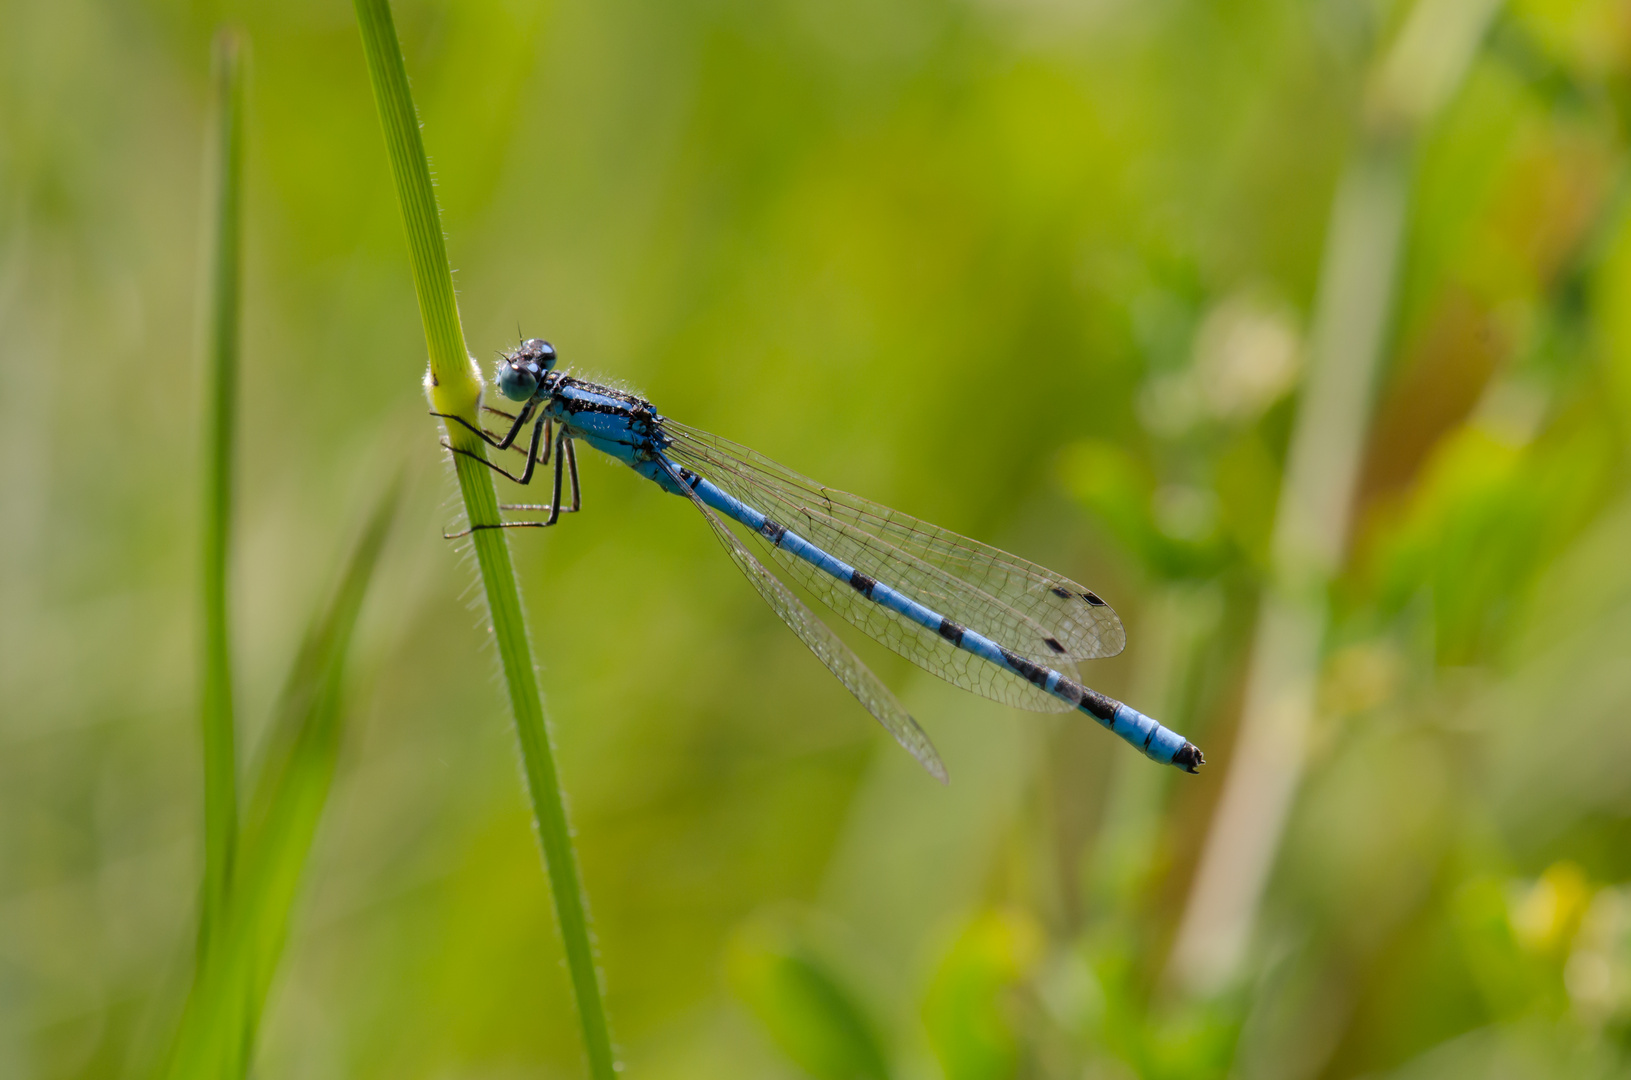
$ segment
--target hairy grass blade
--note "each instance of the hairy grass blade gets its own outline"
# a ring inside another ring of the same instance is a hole
[[[474,531],[472,538],[523,757],[523,763],[584,1038],[591,1076],[598,1080],[611,1080],[617,1071],[582,886],[509,549],[502,529]],[[355,0],[355,7],[408,240],[413,274],[431,364],[425,382],[435,411],[476,420],[482,385],[464,342],[437,206],[401,50],[387,0]],[[454,461],[468,520],[473,525],[495,523],[500,519],[491,474],[476,458],[457,453]],[[484,458],[484,444],[460,423],[443,423],[450,445]]]

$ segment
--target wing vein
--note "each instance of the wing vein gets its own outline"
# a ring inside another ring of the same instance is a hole
[[[880,724],[938,780],[948,782],[947,770],[927,735],[889,690],[852,650],[750,552],[709,506],[682,480],[671,463],[664,463],[674,482],[700,512],[734,562],[771,608]]]
[[[1073,677],[1075,661],[1113,655],[1122,649],[1126,635],[1114,611],[1083,586],[1005,552],[801,476],[750,449],[683,425],[664,421],[671,457],[850,565],[1020,655]],[[1032,709],[1056,712],[1070,707],[1016,676],[952,646],[939,635],[876,604],[780,547],[762,545],[782,568],[842,617],[882,644],[954,684],[991,698]]]

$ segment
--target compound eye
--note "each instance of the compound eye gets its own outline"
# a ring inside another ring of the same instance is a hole
[[[531,365],[531,361],[519,360],[515,361],[502,361],[498,366],[496,381],[500,393],[510,400],[523,401],[530,399],[536,391],[539,381],[538,375],[528,369]]]
[[[555,348],[548,342],[542,339],[533,338],[524,342],[521,351],[526,357],[536,361],[544,371],[551,370],[556,362],[557,356]]]

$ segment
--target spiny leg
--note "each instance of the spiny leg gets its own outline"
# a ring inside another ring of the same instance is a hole
[[[494,415],[512,423],[517,420],[517,414],[483,403],[480,407],[480,411]],[[499,438],[495,434],[494,438]]]
[[[541,442],[543,449],[542,456],[537,458],[538,465],[548,465],[553,444],[553,421],[546,416],[544,420]],[[539,443],[534,441],[531,452],[513,444],[508,448],[516,453],[529,454],[536,457],[536,447]],[[498,412],[507,418],[514,419],[511,415],[498,410],[488,409],[488,411]]]
[[[525,528],[539,528],[548,527],[549,522],[528,521],[524,522],[503,522],[492,524],[484,524],[471,526],[458,532],[443,534],[444,539],[449,540],[461,538],[477,531],[492,529]]]
[[[500,439],[496,439],[483,428],[455,414],[444,414],[433,411],[430,415],[455,421],[482,438],[484,442],[498,449],[508,449],[531,416],[536,406],[536,401],[528,401],[514,421],[508,433]],[[508,418],[509,414],[490,409]]]
[[[578,475],[574,441],[569,437],[563,437],[562,445],[567,455],[567,462],[572,492],[572,501],[568,512],[578,512],[581,507],[581,492]]]
[[[471,457],[516,483],[523,485],[530,483],[535,467],[539,462],[538,448],[546,426],[551,426],[547,416],[541,416],[535,425],[527,458],[527,464],[521,476],[516,476],[501,466],[478,454],[453,446],[444,439],[440,444],[455,453]],[[452,417],[479,433],[480,429],[457,417]],[[559,461],[557,461],[557,478],[559,474]],[[523,410],[523,418],[527,415],[528,410]]]
[[[473,525],[457,533],[443,535],[445,539],[459,538],[478,530],[501,528],[540,528],[555,525],[561,512],[573,513],[581,510],[581,495],[573,440],[563,430],[555,446],[555,466],[552,499],[551,504],[499,504],[501,510],[549,511],[549,517],[543,522],[507,522]],[[560,504],[564,465],[568,468],[572,493],[572,506],[563,508]],[[544,459],[548,460],[548,449]]]
[[[547,421],[545,429],[545,434],[543,439],[544,453],[538,463],[548,465],[552,444],[552,437],[551,433],[552,421]],[[501,440],[499,436],[483,427],[482,432],[486,437],[484,441],[495,448]],[[494,413],[512,422],[516,415],[487,406],[483,406],[484,411]],[[527,455],[527,448],[512,444],[507,448],[518,454]],[[432,416],[441,416],[442,414],[431,413]]]
[[[556,444],[556,470],[553,497],[550,504],[500,504],[500,509],[541,512],[547,511],[551,514],[547,522],[530,524],[550,525],[555,523],[560,512],[575,513],[581,509],[581,493],[575,453],[575,442],[564,431]],[[560,507],[561,479],[561,468],[563,461],[569,476],[571,491],[571,506]],[[548,461],[547,449],[544,461]]]
[[[549,515],[544,525],[554,525],[558,520],[561,510],[561,500],[563,473],[563,467],[571,453],[566,447],[569,438],[564,429],[555,446],[555,456],[552,492]]]

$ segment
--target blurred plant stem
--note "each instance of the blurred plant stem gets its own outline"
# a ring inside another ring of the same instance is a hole
[[[517,728],[532,805],[546,864],[592,1077],[610,1080],[616,1069],[584,895],[508,546],[503,529],[478,528],[472,536],[495,638]],[[412,270],[429,353],[427,390],[435,411],[478,421],[482,384],[463,337],[440,220],[399,42],[387,0],[354,0],[368,65],[409,244]],[[484,466],[485,444],[461,424],[443,422],[448,442],[455,449],[454,462],[469,523],[473,526],[493,525],[500,521],[491,471]]]
[[[232,526],[235,428],[238,371],[242,201],[243,40],[235,30],[222,29],[213,44],[213,142],[207,154],[211,206],[207,290],[206,379],[200,559],[202,612],[200,715],[202,732],[205,848],[197,959],[201,966],[224,905],[232,873],[237,830],[237,778],[228,569]]]
[[[1097,829],[1085,883],[1096,908],[1103,912],[1142,911],[1154,865],[1162,849],[1159,836],[1169,793],[1178,775],[1171,770],[1150,768],[1138,755],[1116,754],[1113,759],[1102,821]],[[1162,586],[1151,596],[1141,621],[1140,646],[1131,699],[1149,703],[1152,712],[1187,730],[1193,725],[1193,688],[1202,656],[1217,633],[1223,604],[1217,585],[1179,582]]]
[[[1180,985],[1196,995],[1217,994],[1237,978],[1247,953],[1257,909],[1301,778],[1327,619],[1327,586],[1341,564],[1378,369],[1390,327],[1417,139],[1459,86],[1499,0],[1419,0],[1373,72],[1357,141],[1339,185],[1329,224],[1311,336],[1311,357],[1288,455],[1276,515],[1270,576],[1263,592],[1239,729],[1223,789],[1172,954],[1171,974]]]
[[[232,883],[207,951],[202,955],[169,1062],[168,1077],[215,1080],[248,1075],[262,1011],[287,935],[304,870],[329,791],[344,732],[345,671],[351,637],[398,504],[402,485],[398,478],[381,498],[327,608],[314,619],[295,661],[257,768]]]

